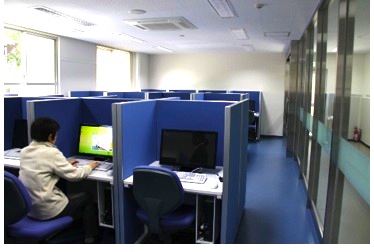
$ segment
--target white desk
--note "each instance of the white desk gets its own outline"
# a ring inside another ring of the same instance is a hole
[[[114,219],[113,207],[105,205],[107,201],[105,198],[110,197],[113,203],[113,192],[112,188],[113,180],[113,176],[109,176],[106,171],[93,170],[89,176],[85,179],[96,181],[97,183],[98,210],[99,214],[99,224],[105,227],[114,228],[113,218]],[[11,159],[4,157],[4,167],[19,169],[20,167],[20,159]],[[107,212],[108,206],[111,211],[111,217],[108,222]],[[110,186],[109,196],[108,194],[108,190],[105,189],[108,188],[108,182]]]
[[[221,204],[220,199],[222,198],[223,188],[223,183],[219,181],[219,176],[222,177],[223,173],[223,167],[216,167],[216,169],[211,171],[211,173],[207,173],[207,178],[206,182],[202,184],[182,182],[182,185],[186,193],[196,194],[196,211],[195,234],[196,243],[214,243],[219,235],[221,212]],[[133,184],[133,175],[123,180],[124,188],[130,188]],[[149,166],[160,166],[157,160]],[[205,227],[205,231],[200,228],[203,226]],[[211,188],[216,186],[218,184],[218,188]]]

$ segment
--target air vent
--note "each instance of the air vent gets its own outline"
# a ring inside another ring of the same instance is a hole
[[[196,27],[191,23],[189,21],[182,17],[171,17],[167,18],[153,18],[149,19],[127,20],[123,20],[125,23],[141,29],[143,30],[156,31],[170,31],[177,30],[196,29]]]
[[[65,18],[75,22],[76,23],[85,26],[92,26],[96,24],[94,24],[80,19],[57,11],[44,6],[35,6],[30,8],[44,13],[45,14],[52,15],[58,17]]]

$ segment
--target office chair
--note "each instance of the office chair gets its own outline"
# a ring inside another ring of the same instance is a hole
[[[137,203],[140,207],[136,212],[137,217],[147,226],[149,233],[157,235],[160,240],[165,243],[171,243],[171,235],[173,232],[191,227],[195,219],[195,206],[187,205],[183,205],[184,199],[184,190],[178,176],[172,171],[168,169],[160,167],[144,166],[137,166],[133,172],[133,194]]]
[[[4,171],[4,216],[5,236],[8,242],[28,242],[38,243],[46,241],[54,235],[70,226],[73,222],[73,217],[68,216],[46,221],[38,220],[28,217],[27,214],[30,210],[32,202],[29,193],[23,184],[16,176],[9,172]]]

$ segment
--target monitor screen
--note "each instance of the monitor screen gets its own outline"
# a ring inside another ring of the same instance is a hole
[[[206,168],[215,169],[216,163],[218,132],[204,131],[183,130],[169,129],[163,129],[161,135],[160,156],[159,163],[162,165],[167,165],[178,166],[180,170],[191,171],[196,168]]]
[[[249,110],[252,111],[256,111],[256,102],[253,100],[249,100]]]
[[[81,124],[80,129],[78,143],[78,154],[83,155],[88,155],[96,157],[113,157],[113,147],[112,140],[113,142],[112,133],[112,126],[106,125],[97,125]]]

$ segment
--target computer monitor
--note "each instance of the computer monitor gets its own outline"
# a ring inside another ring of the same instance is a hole
[[[215,169],[216,163],[218,133],[213,131],[177,130],[179,129],[162,129],[161,135],[160,156],[159,163],[162,165],[171,165],[184,171],[191,171],[197,168],[211,169]]]
[[[78,154],[85,156],[90,156],[97,160],[104,159],[111,159],[113,155],[113,139],[112,126],[106,125],[81,124],[80,127],[78,143]]]
[[[251,111],[255,111],[256,113],[256,102],[253,100],[249,100],[249,110]]]

